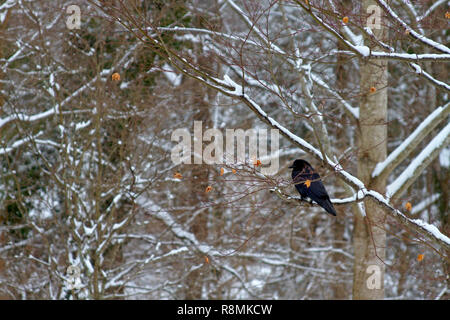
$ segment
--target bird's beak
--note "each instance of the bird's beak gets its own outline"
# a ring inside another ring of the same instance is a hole
[[[294,166],[292,165],[287,168],[294,168]]]

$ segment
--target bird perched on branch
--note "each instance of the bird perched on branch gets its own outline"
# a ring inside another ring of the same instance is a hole
[[[289,168],[292,168],[292,178],[295,184],[296,189],[300,193],[302,200],[308,198],[315,202],[328,212],[328,213],[336,217],[336,212],[331,202],[328,194],[322,182],[318,173],[314,171],[313,167],[306,161],[301,159],[297,159]]]

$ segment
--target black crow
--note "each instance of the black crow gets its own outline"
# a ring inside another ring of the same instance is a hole
[[[318,204],[327,211],[330,215],[336,216],[336,212],[331,202],[328,194],[322,182],[321,182],[319,174],[315,172],[311,165],[307,161],[300,159],[296,159],[291,167],[292,169],[292,178],[295,184],[296,188],[300,194],[302,199],[307,198],[311,199]]]

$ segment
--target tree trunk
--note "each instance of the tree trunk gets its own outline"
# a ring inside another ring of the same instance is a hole
[[[6,271],[7,261],[1,258],[0,259],[0,279],[2,278],[6,279]],[[6,225],[6,221],[7,214],[6,210],[3,205],[0,208],[0,226],[4,224]],[[0,25],[0,32],[4,32],[4,30],[7,26],[8,19],[10,15],[10,10],[8,10],[5,17],[4,21]],[[4,247],[7,241],[6,238],[6,230],[4,231],[0,231],[0,247]],[[0,42],[0,58],[3,59],[5,58],[5,47],[6,47],[5,43]],[[0,92],[0,117],[4,116],[3,115],[3,109],[5,101],[3,96]],[[2,295],[0,292],[0,300],[5,300],[11,298],[6,295]],[[1,68],[0,71],[0,80],[4,80],[5,76]],[[0,137],[3,136],[1,127],[0,129]],[[0,82],[0,90],[2,87],[2,82]]]
[[[349,66],[347,65],[349,58],[343,55],[337,55],[336,76],[336,87],[344,99],[348,98],[345,92],[350,81],[351,74],[349,71]],[[338,216],[332,226],[333,239],[335,240],[334,249],[345,249],[346,241],[345,233],[346,225],[348,222],[346,218],[347,214],[344,209],[338,209]],[[343,281],[335,282],[332,285],[332,299],[339,300],[349,299],[350,295],[350,291],[346,284],[345,278]],[[345,257],[339,252],[332,253],[332,261],[335,266],[337,275],[345,271]],[[343,191],[334,193],[336,197],[347,197],[351,196],[351,189],[348,192],[344,182],[337,180],[337,183]],[[337,136],[346,136],[346,131],[349,127],[343,126],[336,129],[337,131]],[[339,145],[337,141],[335,143],[335,147],[344,152],[348,147],[347,141]],[[350,0],[344,0],[340,3],[346,10],[350,10],[352,4]],[[346,46],[338,40],[337,45],[337,50],[347,50]],[[346,116],[344,121],[351,121]]]
[[[386,158],[387,148],[387,74],[387,61],[372,60],[361,61],[360,76],[360,88],[361,92],[360,103],[358,169],[358,176],[369,188],[385,194],[386,180],[377,181],[376,185],[370,176],[377,163],[382,161]],[[368,200],[364,202],[366,217],[362,217],[359,213],[355,213],[354,242],[354,253],[355,257],[354,266],[353,299],[384,299],[384,285],[386,234],[384,226],[385,220],[385,214],[374,202]],[[380,24],[372,29],[376,38],[384,42],[387,37],[387,29],[383,24],[383,20],[380,16]],[[361,9],[363,15],[370,15],[369,6],[377,4],[372,0],[363,0]],[[366,43],[373,50],[383,50],[369,43],[369,39],[365,39]]]
[[[192,165],[190,194],[188,202],[192,206],[197,206],[208,201],[208,196],[204,191],[208,184],[209,170],[209,166],[205,164],[196,164]],[[203,126],[202,131],[203,133],[207,128],[211,128],[211,120],[208,105],[205,100],[206,91],[201,87],[195,87],[196,83],[193,83],[193,92],[195,92],[193,99],[194,105],[198,110],[194,117],[194,121],[201,121]],[[191,300],[198,300],[202,298],[204,270],[200,269],[197,269],[190,272],[186,279],[184,290],[184,299]],[[194,234],[197,240],[202,242],[206,240],[208,235],[207,220],[209,210],[205,210],[194,218],[191,229],[190,231]],[[198,262],[203,260],[200,259],[193,264],[198,264]],[[204,143],[202,146],[202,150],[204,150]]]

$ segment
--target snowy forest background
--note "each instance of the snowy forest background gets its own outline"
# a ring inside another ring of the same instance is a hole
[[[449,1],[435,0],[349,1],[321,0],[299,1],[263,0],[91,0],[0,0],[0,299],[450,299],[449,181],[450,173],[449,76]],[[193,132],[194,121],[202,121],[204,128],[280,129],[279,172],[272,176],[263,175],[253,160],[232,165],[176,165],[171,161],[172,131],[184,127]],[[321,208],[288,197],[297,197],[288,168],[297,157],[308,160],[320,174],[337,210],[337,218],[326,214]],[[382,288],[366,292],[366,266],[373,263],[381,267]],[[382,32],[367,27],[369,5],[380,7]],[[80,7],[81,28],[69,28],[75,11],[66,12],[69,5]],[[387,135],[372,145],[364,139]],[[382,115],[386,119],[372,124],[370,117]],[[379,127],[376,135],[364,130]],[[370,72],[370,66],[387,72]],[[374,109],[385,103],[385,112]]]

